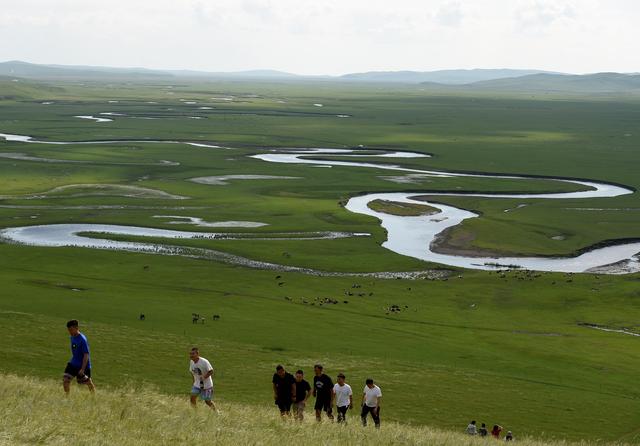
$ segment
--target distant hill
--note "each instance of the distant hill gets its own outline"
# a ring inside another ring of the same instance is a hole
[[[584,75],[565,75],[543,73],[514,78],[498,79],[473,83],[464,87],[471,89],[508,91],[584,92],[597,93],[640,91],[640,74],[600,73]]]
[[[80,80],[103,79],[137,79],[180,78],[188,77],[204,79],[208,78],[214,79],[299,80],[328,80],[358,82],[376,82],[409,83],[418,84],[422,82],[429,82],[459,85],[481,81],[536,74],[545,72],[538,70],[487,69],[459,70],[446,70],[426,72],[410,71],[400,71],[355,73],[338,76],[307,76],[274,70],[253,70],[230,72],[212,72],[192,70],[157,70],[142,68],[119,68],[96,66],[51,65],[36,64],[20,61],[9,61],[0,63],[0,76],[7,76],[34,79],[76,79]]]
[[[288,79],[303,78],[306,77],[290,73],[274,70],[253,70],[230,72],[211,72],[188,70],[168,70],[167,72],[173,75],[178,76],[205,77],[216,78],[239,78]]]
[[[319,78],[323,76],[300,76],[295,74],[274,70],[254,70],[231,72],[211,72],[192,70],[157,70],[142,68],[120,68],[96,66],[50,65],[34,64],[21,61],[10,61],[0,63],[0,76],[5,76],[32,79],[82,79],[86,80],[97,79],[145,79],[188,77],[207,78],[218,79],[222,78],[227,79],[237,78],[242,79],[291,79]]]
[[[20,61],[9,61],[0,63],[0,75],[7,76],[31,79],[81,79],[88,80],[92,79],[117,78],[143,78],[172,77],[170,73],[142,68],[122,68],[79,66],[49,65],[34,64]]]
[[[416,71],[398,71],[354,73],[337,76],[305,76],[274,70],[254,70],[230,72],[211,72],[192,70],[157,70],[142,68],[121,68],[89,66],[43,65],[19,61],[0,62],[0,78],[7,82],[13,79],[32,80],[155,80],[175,81],[177,79],[221,79],[283,81],[308,80],[319,80],[362,83],[371,82],[417,84],[432,90],[494,91],[517,92],[551,92],[602,93],[640,91],[640,74],[602,73],[583,75],[574,75],[535,70],[497,69],[446,70],[424,72]]]
[[[453,84],[457,85],[466,84],[495,79],[510,78],[550,72],[538,70],[496,69],[471,69],[469,70],[445,70],[421,72],[422,71],[375,71],[371,72],[347,74],[339,77],[342,80],[372,82],[422,83],[426,82],[444,84]]]

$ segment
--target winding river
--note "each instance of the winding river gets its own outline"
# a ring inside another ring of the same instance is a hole
[[[441,232],[459,224],[466,219],[478,217],[475,213],[443,204],[414,199],[418,195],[441,196],[472,196],[490,198],[580,199],[613,197],[634,193],[631,189],[606,183],[558,178],[545,179],[580,185],[584,190],[574,192],[552,193],[495,194],[485,193],[427,193],[423,192],[405,193],[375,193],[351,198],[345,206],[346,210],[378,218],[388,234],[384,247],[397,253],[423,260],[458,267],[489,270],[516,267],[541,271],[574,272],[591,272],[621,274],[640,271],[640,242],[627,243],[593,249],[575,257],[477,257],[436,253],[432,248],[433,243]],[[85,232],[140,236],[154,236],[174,238],[216,237],[212,234],[133,227],[91,224],[76,225],[47,225],[4,229],[0,231],[0,238],[10,242],[41,246],[71,246],[150,251],[158,251],[160,245],[129,242],[119,242],[81,236]],[[408,168],[393,164],[352,161],[347,158],[367,156],[386,159],[399,158],[420,158],[430,156],[425,154],[401,151],[375,151],[363,149],[319,149],[294,148],[273,150],[252,157],[266,162],[294,164],[307,164],[311,167],[357,167],[436,177],[465,177],[515,179],[530,179],[535,177],[507,175],[471,174]],[[407,203],[426,204],[440,210],[438,216],[396,216],[374,211],[367,204],[378,199]],[[62,142],[36,140],[27,136],[0,133],[6,140],[28,143],[61,144],[103,144],[129,142],[158,142],[183,143],[198,147],[223,148],[218,146],[193,142],[140,140],[124,141]],[[331,238],[367,235],[347,233],[314,233],[299,238],[304,239]],[[313,159],[321,155],[339,159],[326,160]]]
[[[440,196],[470,196],[490,198],[582,199],[614,197],[634,193],[631,189],[615,185],[597,182],[556,178],[546,179],[581,185],[587,190],[573,192],[537,194],[441,193],[375,193],[351,198],[345,206],[348,211],[376,217],[388,234],[383,246],[397,253],[427,261],[465,268],[490,270],[512,267],[542,271],[569,272],[591,272],[624,274],[640,271],[640,242],[621,244],[594,249],[574,257],[473,257],[437,253],[432,249],[433,243],[441,232],[456,225],[467,219],[478,217],[475,213],[443,204],[412,198],[419,195]],[[331,161],[314,159],[309,156],[327,156],[336,157],[353,156],[354,150],[342,149],[291,149],[252,156],[267,162],[371,168],[437,177],[468,177],[514,179],[528,179],[533,177],[506,175],[468,174],[406,168],[397,165],[368,163],[351,161]],[[427,205],[441,210],[436,216],[397,216],[374,211],[367,206],[373,200],[382,200]],[[410,152],[389,152],[377,155],[364,155],[381,157],[412,158],[429,156]]]

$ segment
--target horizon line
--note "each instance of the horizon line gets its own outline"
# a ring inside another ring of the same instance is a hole
[[[500,70],[525,71],[537,71],[552,74],[575,75],[583,75],[607,73],[626,74],[637,74],[637,72],[625,72],[606,70],[601,70],[589,72],[568,72],[556,70],[533,68],[491,67],[455,68],[413,69],[404,68],[392,69],[365,69],[354,71],[342,72],[338,74],[304,74],[273,68],[251,68],[232,70],[228,71],[190,68],[161,68],[146,66],[122,65],[99,65],[72,63],[68,64],[62,63],[46,63],[34,62],[18,59],[0,60],[0,64],[15,63],[21,63],[58,68],[68,67],[69,68],[91,68],[96,69],[105,68],[109,68],[121,70],[138,70],[171,72],[180,71],[214,74],[235,74],[258,71],[273,72],[301,77],[331,77],[336,78],[353,74],[380,73],[429,73],[447,71],[477,71]]]

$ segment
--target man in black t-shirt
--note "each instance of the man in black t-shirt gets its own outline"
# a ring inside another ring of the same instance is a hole
[[[282,416],[291,416],[290,412],[292,403],[296,398],[296,389],[295,378],[290,373],[286,372],[282,365],[278,365],[272,380],[275,403],[278,407]]]
[[[298,370],[295,375],[296,395],[294,406],[294,415],[296,420],[301,421],[304,419],[304,410],[308,399],[311,394],[311,387],[309,383],[304,379],[304,375],[302,370]]]
[[[314,385],[313,394],[316,398],[315,407],[316,420],[321,422],[321,415],[322,411],[326,412],[329,419],[333,421],[332,406],[332,393],[334,384],[330,377],[323,373],[323,366],[317,363],[314,367]]]

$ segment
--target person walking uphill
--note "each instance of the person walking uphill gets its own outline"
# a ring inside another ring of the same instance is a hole
[[[346,422],[346,416],[347,410],[353,408],[352,393],[352,389],[345,381],[345,375],[341,373],[337,375],[337,382],[333,388],[333,394],[335,398],[335,403],[338,415],[337,418],[338,423],[342,422]]]
[[[214,369],[208,360],[199,355],[199,350],[197,347],[193,347],[189,352],[190,360],[189,370],[193,377],[193,381],[190,400],[191,405],[195,408],[198,396],[213,410],[218,411],[215,405],[212,401],[213,397],[213,377]]]
[[[307,400],[311,394],[311,387],[309,383],[304,379],[304,374],[302,370],[298,370],[295,375],[296,383],[296,395],[294,409],[294,413],[295,419],[299,421],[303,421],[304,417],[304,412]]]
[[[294,377],[284,369],[285,368],[281,365],[276,366],[276,372],[273,376],[272,382],[273,386],[274,396],[275,403],[279,409],[282,416],[290,416],[292,403],[296,400],[296,382]]]
[[[382,393],[380,388],[374,384],[374,380],[370,378],[366,380],[366,384],[363,391],[361,420],[362,419],[363,426],[367,426],[367,417],[370,413],[377,429],[380,427],[380,412]]]
[[[330,420],[334,419],[332,411],[333,387],[333,382],[330,377],[323,373],[323,366],[317,363],[314,367],[314,383],[313,394],[316,398],[315,407],[316,420],[321,422],[321,415],[322,411],[326,412],[327,416]]]
[[[68,395],[70,391],[70,384],[74,376],[77,380],[78,384],[85,384],[91,392],[95,392],[95,386],[91,378],[91,364],[88,340],[79,330],[79,321],[74,319],[67,322],[66,326],[70,337],[71,352],[72,356],[65,369],[63,377],[63,387],[66,394]]]

